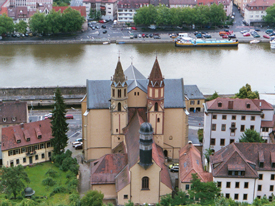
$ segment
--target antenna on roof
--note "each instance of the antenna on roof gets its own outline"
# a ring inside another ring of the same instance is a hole
[[[131,58],[131,63],[133,66],[133,61],[134,57],[133,56],[129,57]]]

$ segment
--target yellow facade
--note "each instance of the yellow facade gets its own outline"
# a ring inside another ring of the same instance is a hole
[[[130,191],[131,185],[129,184],[117,193],[117,204],[120,205],[125,205],[131,198],[130,193],[131,189]]]
[[[192,112],[192,110],[193,112],[195,108],[196,110],[197,111],[198,111],[202,112],[204,108],[203,105],[204,102],[205,104],[205,99],[186,99],[185,97],[185,101],[187,110]]]
[[[112,199],[116,199],[116,191],[115,184],[101,184],[99,185],[92,185],[90,189],[93,190],[102,191],[100,192],[104,194],[104,198],[105,200],[107,199],[111,200]]]
[[[147,94],[145,92],[138,88],[136,88],[134,89],[128,93],[128,106],[131,107],[146,107],[147,103]]]

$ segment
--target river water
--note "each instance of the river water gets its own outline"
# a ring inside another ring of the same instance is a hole
[[[69,45],[0,45],[0,87],[27,86],[61,86],[86,85],[86,79],[110,79],[114,72],[116,65],[119,52],[121,57],[121,62],[124,70],[133,62],[134,66],[143,74],[147,77],[153,65],[156,55],[158,59],[162,72],[165,78],[183,78],[185,84],[196,84],[204,94],[211,94],[215,91],[221,94],[230,94],[238,92],[239,88],[248,83],[252,86],[252,90],[256,90],[262,93],[275,91],[275,52],[270,49],[269,44],[258,44],[254,45],[246,44],[240,44],[238,48],[177,48],[172,44],[138,44],[84,45],[73,44]]]

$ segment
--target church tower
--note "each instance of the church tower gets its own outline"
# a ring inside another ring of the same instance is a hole
[[[154,137],[155,143],[156,143],[162,147],[163,147],[164,124],[164,79],[161,72],[157,58],[156,59],[152,69],[149,78],[148,86],[147,90],[147,100],[148,120],[152,125],[154,132]]]
[[[118,145],[118,144],[124,140],[123,128],[126,127],[128,120],[128,115],[127,98],[128,100],[127,91],[127,84],[125,76],[122,67],[119,57],[118,62],[115,71],[115,72],[111,80],[111,104],[110,108],[111,116],[111,127],[112,145],[112,149]]]

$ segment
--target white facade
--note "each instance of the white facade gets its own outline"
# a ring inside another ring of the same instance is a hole
[[[129,9],[125,8],[118,8],[117,14],[117,18],[118,22],[134,22],[134,16],[136,12],[136,9],[128,8]]]
[[[83,1],[83,6],[87,7],[86,8],[86,16],[88,20],[89,16],[89,15],[91,8],[95,8],[96,11],[101,11],[101,8],[105,7],[105,15],[102,15],[101,18],[105,20],[112,20],[112,21],[116,19],[117,17],[117,1],[113,2],[105,2],[107,3],[100,2],[92,3],[87,1],[85,1],[84,3]],[[92,5],[93,4],[93,7]]]
[[[240,202],[247,202],[251,204],[255,198],[256,196],[257,185],[256,184],[256,179],[252,178],[227,178],[215,177],[214,176],[213,181],[217,183],[218,187],[220,187],[221,191],[225,197],[229,198],[230,197],[234,200]]]
[[[246,7],[244,10],[244,20],[250,25],[251,22],[260,22],[264,21],[262,20],[263,16],[266,16],[266,11],[264,10],[248,10]]]
[[[256,196],[257,197],[262,197],[266,196],[266,198],[270,198],[275,192],[275,171],[258,171],[259,176],[259,180],[258,178],[256,183],[257,185],[256,191],[257,189]]]

